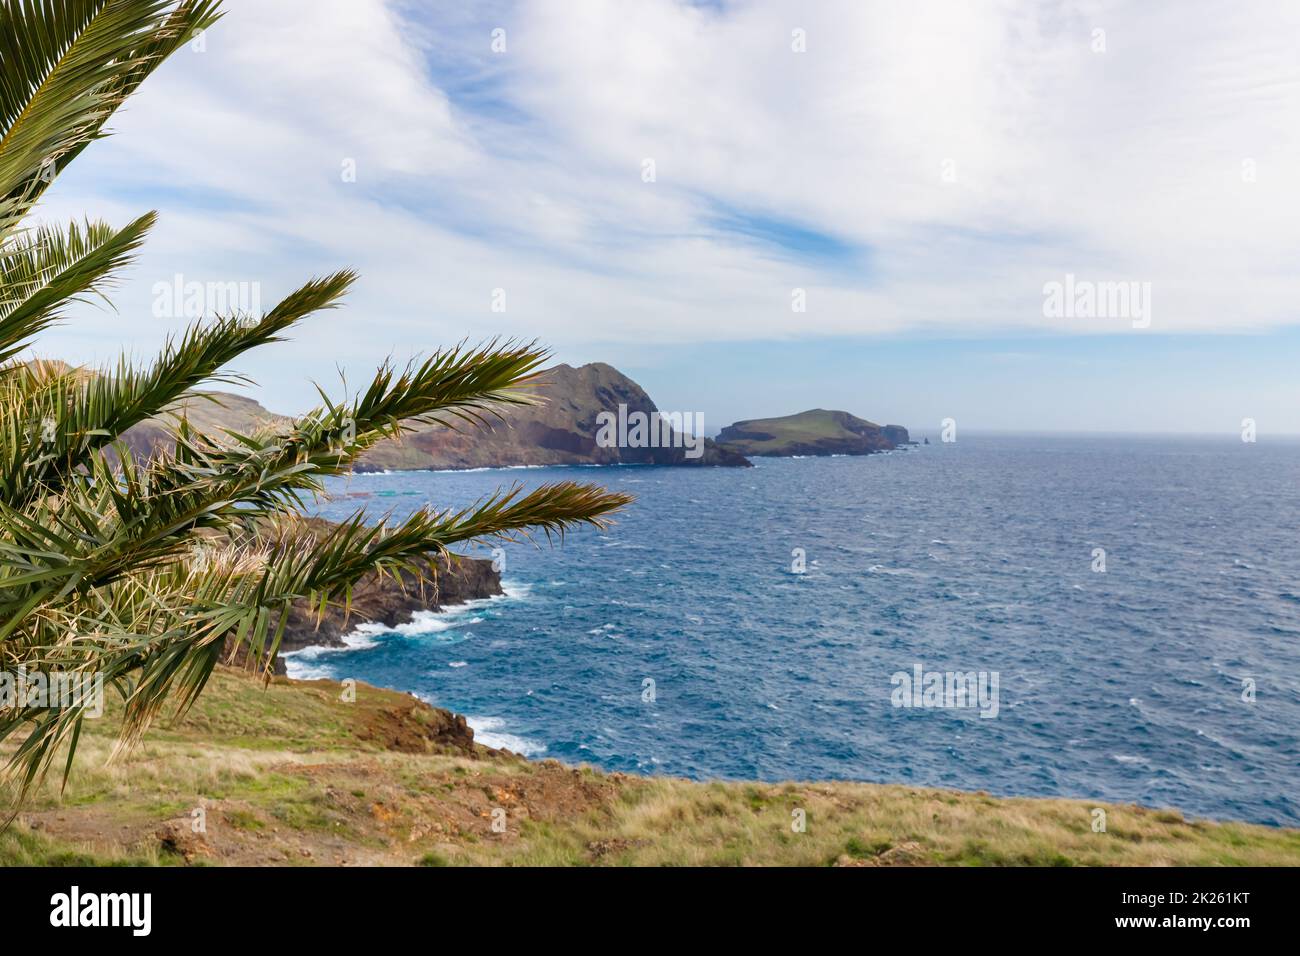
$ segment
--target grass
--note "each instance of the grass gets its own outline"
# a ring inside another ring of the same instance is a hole
[[[406,696],[359,685],[356,703],[341,702],[337,683],[277,681],[265,688],[244,674],[221,670],[184,723],[154,729],[137,748],[111,763],[113,721],[90,722],[77,769],[62,797],[53,784],[42,789],[0,839],[0,865],[561,865],[1300,865],[1300,831],[1243,824],[1185,820],[1177,811],[1072,800],[1000,799],[983,794],[849,783],[695,783],[674,778],[625,776],[437,744],[427,737],[435,713]],[[1106,806],[1107,832],[1092,832],[1093,809]]]
[[[845,426],[844,417],[846,413],[820,409],[816,409],[780,418],[752,420],[743,423],[746,433],[768,436],[764,438],[746,438],[733,440],[728,443],[748,454],[765,454],[778,453],[800,446],[829,441],[857,441],[862,437]]]

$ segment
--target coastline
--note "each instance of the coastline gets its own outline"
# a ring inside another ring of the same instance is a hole
[[[500,575],[489,559],[450,554],[443,558],[428,561],[423,564],[424,581],[408,574],[379,577],[375,575],[366,576],[354,589],[350,607],[345,609],[332,604],[322,615],[301,602],[291,609],[281,642],[278,667],[285,655],[311,648],[346,648],[354,633],[369,627],[397,628],[410,623],[417,614],[436,612],[473,601],[504,596]]]
[[[343,645],[310,645],[283,655],[288,668],[281,678],[302,685],[327,683],[337,685],[339,680],[328,667],[314,668],[300,661],[342,652],[368,650],[379,646],[379,634],[415,636],[436,632],[457,626],[455,619],[498,602],[527,599],[530,585],[502,580],[502,593],[432,610],[416,611],[408,621],[393,627],[365,621],[343,637]],[[598,769],[589,764],[546,756],[548,744],[527,739],[504,729],[504,717],[461,714],[441,706],[427,694],[395,687],[383,689],[388,693],[406,695],[441,715],[442,722],[459,721],[471,731],[465,740],[469,746],[534,763],[557,763],[576,772],[589,771],[621,778],[630,775],[653,779],[660,776],[652,772],[628,772]],[[1225,825],[1230,824],[1274,829],[1280,832],[1295,832],[1300,839],[1300,830],[1274,824],[1213,815],[1190,815],[1175,806],[1132,803],[1124,805],[1150,814],[1172,814],[1193,824]],[[936,789],[973,798],[1039,801],[1081,801],[1092,807],[1111,805],[1088,793],[1032,795],[920,785],[920,789]],[[781,786],[802,782],[796,778],[775,780],[722,776],[705,778],[671,777],[695,785],[748,785]],[[903,782],[875,781],[846,777],[813,780],[813,784],[876,787],[915,787]]]
[[[1097,574],[1069,548],[1042,547],[1042,517],[1064,522],[1068,537],[1138,559],[1124,529],[1098,528],[1057,502],[1016,521],[991,560],[983,543],[1002,512],[984,520],[978,482],[961,507],[976,519],[953,526],[947,497],[932,493],[955,462],[993,488],[1030,453],[1050,466],[1074,448],[1065,440],[1041,453],[1031,440],[935,447],[933,454],[768,462],[738,483],[730,472],[613,471],[592,477],[638,493],[645,505],[606,535],[583,533],[558,550],[508,549],[508,577],[534,581],[534,606],[499,605],[463,647],[449,647],[450,633],[419,642],[395,640],[376,653],[338,658],[334,674],[424,694],[467,715],[506,718],[499,730],[548,745],[545,755],[622,772],[672,772],[698,779],[889,779],[1030,796],[1072,793],[1179,808],[1198,817],[1298,826],[1284,773],[1262,766],[1256,787],[1233,790],[1229,784],[1257,765],[1253,723],[1226,734],[1220,713],[1235,709],[1231,683],[1243,667],[1225,667],[1212,649],[1191,649],[1160,674],[1187,691],[1163,697],[1121,670],[1119,690],[1096,679],[1103,673],[1086,651],[1086,635],[1109,620],[1141,633],[1150,616],[1135,600],[1116,601],[1121,588],[1145,590],[1133,575]],[[888,674],[939,660],[946,647],[956,668],[1001,672],[1002,717],[966,727],[948,717],[890,712]],[[1227,555],[1226,575],[1203,568],[1144,570],[1173,595],[1211,576],[1209,595],[1241,587],[1284,587],[1284,567],[1247,569],[1230,561],[1253,552],[1240,548]],[[382,479],[369,488],[421,489],[454,503],[476,499],[501,478],[491,474]],[[791,537],[790,520],[759,524],[755,515],[783,515],[790,500],[801,501],[793,524],[828,529],[820,540]],[[755,606],[763,610],[763,639],[733,636],[735,622]],[[1043,687],[1076,680],[1077,708],[1054,706]],[[1248,625],[1238,622],[1236,653],[1273,648],[1285,635],[1247,641]],[[637,699],[643,676],[656,677],[666,707],[648,708]],[[1044,627],[1064,628],[1064,649],[1049,651],[1035,636]],[[762,678],[762,694],[746,693],[744,674],[780,663]],[[826,688],[819,706],[798,705],[801,687]],[[792,546],[808,547],[806,574],[791,571]],[[793,646],[776,632],[789,620],[806,624]],[[567,471],[529,473],[528,486],[578,473]],[[1074,726],[1088,714],[1104,715],[1092,737]],[[1190,694],[1207,712],[1189,717],[1178,702]],[[936,619],[951,626],[946,642],[926,632]],[[1054,722],[1046,741],[1029,715]],[[1042,615],[1064,604],[1073,623]],[[1122,462],[1135,469],[1144,460],[1125,448]],[[1088,500],[1086,482],[1064,496]],[[1210,619],[1228,626],[1226,604]],[[1063,655],[1076,659],[1074,671],[1057,666]]]
[[[406,619],[391,626],[373,621],[362,621],[335,642],[305,645],[279,655],[285,666],[280,676],[297,681],[336,680],[327,662],[334,654],[368,650],[379,646],[381,636],[391,634],[414,636],[440,632],[460,625],[462,618],[468,616],[466,623],[476,622],[475,612],[499,602],[525,600],[530,590],[529,585],[502,579],[500,583],[501,592],[483,597],[469,597],[434,608],[413,609]],[[434,709],[463,718],[473,735],[474,742],[491,749],[505,751],[530,759],[537,758],[546,753],[546,745],[503,730],[504,718],[490,715],[457,714],[441,706],[427,695],[414,691],[394,688],[395,692],[406,693]]]
[[[903,785],[838,782],[689,781],[680,778],[604,772],[551,760],[529,760],[465,740],[463,723],[405,694],[358,683],[354,702],[344,702],[338,682],[261,678],[221,667],[184,722],[151,730],[146,744],[108,762],[114,744],[108,720],[87,723],[86,745],[95,757],[77,770],[62,795],[57,780],[45,783],[9,830],[0,834],[0,865],[41,865],[74,859],[85,865],[537,865],[1058,866],[1300,865],[1300,830],[1184,818],[1178,811],[1069,799],[993,797],[985,793]],[[194,800],[205,811],[206,829],[197,833],[191,825]],[[1098,809],[1107,815],[1104,833],[1092,828]]]
[[[648,461],[612,461],[608,462],[572,462],[480,465],[457,467],[417,467],[403,468],[358,466],[348,478],[395,476],[411,474],[465,474],[498,471],[505,472],[510,471],[556,469],[608,469],[635,468],[654,469],[658,468],[679,469],[685,466],[675,463]],[[881,448],[857,452],[825,452],[778,454],[752,453],[752,457],[762,460],[767,459],[801,460],[823,458],[858,458],[888,454],[925,447],[925,443],[918,441],[907,441],[890,448]]]

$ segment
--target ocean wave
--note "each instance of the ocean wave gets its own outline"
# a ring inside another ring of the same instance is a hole
[[[889,575],[916,576],[917,572],[911,569],[905,568],[892,568],[877,564],[871,565],[868,569],[869,573],[873,573]]]
[[[379,644],[375,635],[355,630],[341,638],[344,646],[312,646],[293,651],[283,652],[280,656],[284,660],[287,677],[298,680],[330,679],[335,676],[332,668],[327,662],[330,655],[373,648]]]
[[[533,756],[547,751],[546,745],[539,742],[502,731],[506,721],[497,717],[483,717],[467,716],[466,721],[474,732],[476,742],[492,748],[509,750],[522,756]]]
[[[492,597],[484,600],[491,601],[506,599],[515,600],[525,600],[531,595],[533,584],[522,582],[502,581],[502,587],[504,594]]]
[[[280,654],[285,661],[287,677],[300,680],[331,679],[336,676],[334,669],[328,662],[330,655],[372,649],[383,643],[382,638],[390,634],[409,638],[433,635],[484,621],[485,617],[476,613],[496,602],[526,599],[531,592],[531,583],[502,581],[504,593],[451,606],[439,611],[416,610],[409,621],[393,626],[377,622],[362,622],[341,638],[343,646],[312,646]]]
[[[467,604],[442,611],[416,610],[409,621],[393,626],[375,622],[366,622],[359,625],[353,633],[375,637],[390,634],[396,634],[406,637],[415,637],[436,634],[482,621],[482,617],[470,613],[471,609]]]

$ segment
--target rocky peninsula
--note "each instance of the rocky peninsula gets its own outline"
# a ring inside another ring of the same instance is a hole
[[[695,455],[682,434],[669,428],[652,444],[600,441],[604,416],[659,418],[660,410],[643,388],[616,368],[604,363],[592,363],[577,367],[563,364],[547,369],[537,388],[542,404],[508,409],[501,420],[488,429],[453,429],[438,425],[421,428],[397,441],[382,442],[364,456],[357,470],[452,469],[517,466],[637,464],[746,467],[750,464],[742,454],[701,437],[703,453]]]
[[[660,409],[641,386],[613,366],[603,363],[591,363],[577,367],[561,364],[544,371],[536,386],[537,405],[504,408],[499,419],[488,418],[488,428],[419,425],[402,437],[379,442],[358,461],[356,471],[444,470],[533,466],[648,464],[652,465],[749,467],[750,462],[739,452],[684,429],[678,420],[690,417],[682,414],[661,416]],[[211,392],[205,397],[193,397],[177,406],[198,430],[209,434],[287,427],[293,419],[267,410],[255,400],[231,393]],[[155,419],[139,424],[125,433],[124,440],[134,453],[146,456],[170,449],[169,423]],[[652,421],[656,426],[639,439],[634,429],[630,441],[625,427],[612,442],[607,421]]]

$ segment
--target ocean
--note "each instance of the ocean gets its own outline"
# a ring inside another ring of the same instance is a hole
[[[609,532],[577,531],[560,546],[507,544],[500,553],[507,596],[418,617],[395,630],[362,625],[344,650],[308,649],[289,658],[291,676],[350,678],[404,691],[469,716],[480,741],[535,756],[626,772],[731,779],[842,779],[987,791],[996,795],[1076,797],[1181,809],[1192,816],[1300,826],[1300,442],[1223,438],[963,435],[958,440],[865,457],[756,459],[753,470],[656,467],[550,468],[361,475],[333,482],[319,513],[337,520],[357,508],[400,515],[420,505],[465,506],[500,486],[580,478],[634,493],[638,499]],[[917,672],[977,674],[993,701],[904,691]],[[487,546],[464,552],[492,557]]]

